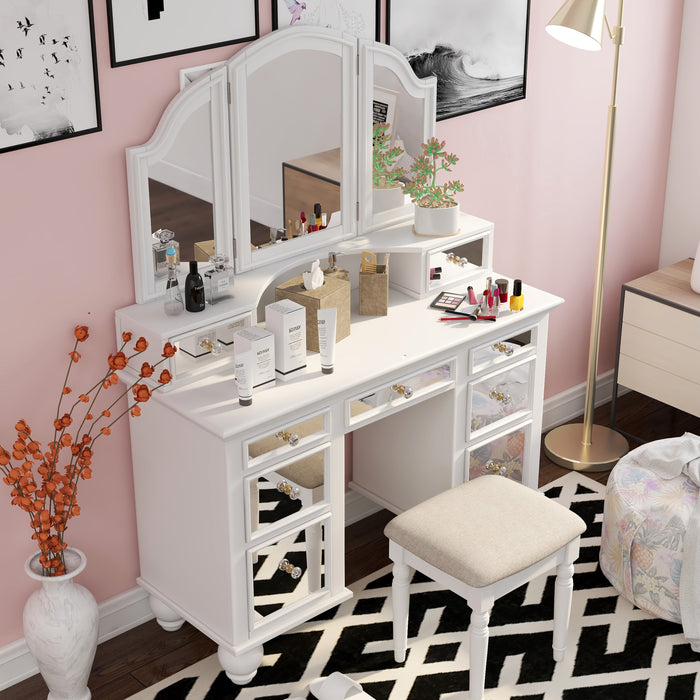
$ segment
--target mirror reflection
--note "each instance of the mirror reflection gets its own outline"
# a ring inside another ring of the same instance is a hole
[[[152,232],[162,229],[173,231],[178,242],[181,261],[196,260],[206,263],[214,252],[214,222],[212,145],[210,121],[210,104],[200,105],[184,123],[167,154],[157,162],[150,165],[148,175],[151,227]]]
[[[257,550],[252,557],[253,604],[256,621],[260,621],[326,586],[324,567],[324,540],[327,520],[310,525],[306,529],[292,533],[274,543]]]
[[[251,243],[255,247],[267,246],[274,242],[322,230],[330,224],[332,219],[339,221],[341,188],[342,92],[341,57],[312,50],[297,50],[271,60],[250,74],[247,80],[247,106]]]

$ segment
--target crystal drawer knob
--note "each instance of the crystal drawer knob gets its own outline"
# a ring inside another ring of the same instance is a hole
[[[299,441],[299,437],[297,434],[291,433],[287,431],[280,431],[275,434],[275,437],[286,442],[291,446],[296,446]]]
[[[300,492],[299,488],[294,487],[284,480],[279,482],[277,486],[277,490],[287,495],[292,500],[297,500],[300,496]]]
[[[399,395],[403,395],[405,399],[410,399],[414,392],[413,388],[408,386],[395,384],[391,388],[391,390],[399,394]]]
[[[292,564],[286,559],[281,560],[278,566],[279,570],[288,573],[292,579],[299,579],[302,575],[302,571],[300,567],[296,567]]]
[[[507,356],[511,356],[513,353],[513,348],[501,342],[498,342],[493,345],[493,349],[506,355]]]
[[[497,460],[490,460],[486,463],[485,467],[489,470],[498,475],[504,476],[508,476],[512,470],[505,462]]]
[[[511,397],[508,393],[501,392],[494,389],[489,393],[489,397],[495,400],[504,404],[508,404],[511,400]]]

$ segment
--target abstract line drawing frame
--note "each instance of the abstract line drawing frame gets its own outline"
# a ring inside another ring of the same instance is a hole
[[[271,0],[273,29],[302,25],[326,27],[342,31],[356,37],[380,41],[380,22],[381,0]]]
[[[387,0],[386,41],[405,55],[418,77],[437,76],[437,121],[523,99],[526,95],[526,87],[530,0],[397,0]]]
[[[107,0],[111,67],[115,67],[259,39],[259,23],[258,0],[169,0]]]
[[[0,4],[0,153],[97,132],[102,130],[92,0],[3,0]]]

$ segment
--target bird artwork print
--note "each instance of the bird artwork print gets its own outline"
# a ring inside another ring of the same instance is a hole
[[[306,9],[306,2],[298,2],[298,0],[284,0],[291,15],[290,26],[294,24],[295,21],[299,21],[301,17],[302,12]]]

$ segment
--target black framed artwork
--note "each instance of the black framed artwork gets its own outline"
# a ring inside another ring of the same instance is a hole
[[[253,40],[259,37],[258,1],[252,0],[107,0],[111,66],[115,67],[206,49]]]
[[[100,131],[101,121],[92,0],[1,0],[0,5],[0,153]]]
[[[273,29],[297,26],[316,26],[337,29],[356,37],[379,41],[379,33],[381,0],[271,0]]]
[[[530,0],[394,0],[387,0],[387,42],[399,50],[408,60],[417,76],[424,77],[437,76],[437,121],[525,98]]]

